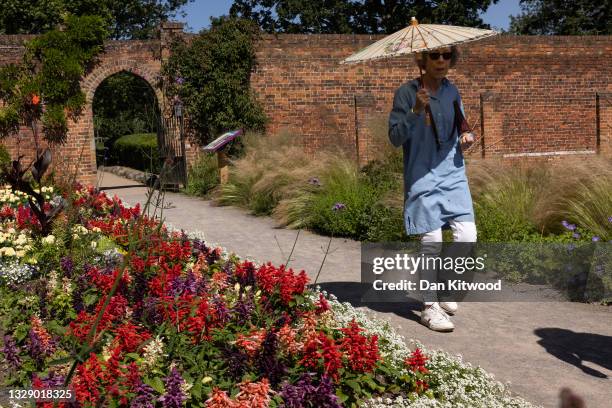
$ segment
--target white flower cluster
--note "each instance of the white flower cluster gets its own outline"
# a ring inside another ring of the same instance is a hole
[[[402,408],[406,407],[427,408],[431,407],[448,408],[470,408],[474,407],[493,408],[534,408],[532,404],[518,397],[513,397],[509,395],[508,387],[495,380],[493,376],[482,369],[463,362],[459,356],[452,356],[442,350],[430,351],[419,342],[411,338],[412,349],[419,347],[429,358],[427,366],[430,370],[433,382],[440,385],[435,390],[443,395],[441,399],[431,399],[423,395],[412,398],[407,398],[400,396],[393,398],[374,398],[366,402],[365,407],[372,408],[384,408],[389,407]],[[407,370],[404,365],[404,360],[413,352],[406,343],[404,337],[398,334],[388,322],[376,317],[369,317],[366,312],[356,309],[348,302],[341,303],[336,300],[335,296],[329,295],[329,302],[334,312],[336,322],[340,325],[344,326],[354,318],[370,335],[376,334],[379,338],[379,350],[382,356],[393,365],[398,376],[406,374]]]
[[[19,190],[13,191],[9,185],[5,185],[0,188],[0,204],[15,204],[19,202],[27,202],[28,194]],[[53,186],[44,186],[39,189],[34,189],[35,192],[43,194],[45,200],[50,200],[53,192]]]
[[[26,202],[28,196],[26,193],[19,191],[13,191],[10,186],[5,186],[0,189],[0,204],[14,204],[20,202]]]
[[[74,240],[79,240],[81,236],[86,236],[89,232],[89,230],[85,227],[82,225],[78,224],[72,227],[72,236]]]
[[[216,243],[213,243],[206,241],[204,233],[200,231],[184,231],[190,240],[195,240],[202,241],[207,247],[212,248],[221,248],[221,253],[220,255],[222,259],[227,259],[230,255],[235,254],[230,252],[224,247]],[[182,230],[169,223],[163,224],[166,226],[169,232],[181,232]],[[248,257],[241,257],[241,259],[247,261],[251,261],[254,265],[258,266],[262,265],[262,263],[252,258]]]
[[[143,367],[145,370],[149,370],[155,366],[155,365],[161,358],[167,355],[163,353],[164,345],[162,339],[159,335],[157,337],[148,343],[143,349]]]
[[[32,249],[32,240],[28,232],[24,231],[16,231],[14,227],[10,227],[5,230],[0,228],[0,257],[10,257],[23,258],[26,254],[26,253]]]
[[[0,263],[0,283],[7,284],[13,284],[13,285],[22,283],[30,279],[36,270],[33,266],[29,265],[22,264],[17,261],[6,261],[2,260]]]

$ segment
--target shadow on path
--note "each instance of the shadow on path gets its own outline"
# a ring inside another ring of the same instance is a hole
[[[567,329],[557,328],[538,328],[533,332],[542,339],[536,342],[546,349],[546,351],[564,362],[571,364],[579,368],[586,374],[599,378],[608,378],[608,375],[590,367],[584,365],[583,362],[588,361],[612,371],[612,336],[600,335],[599,334],[575,332]]]
[[[325,282],[317,284],[322,290],[335,295],[340,302],[347,302],[356,307],[367,307],[375,311],[385,313],[393,313],[401,317],[420,323],[420,311],[422,307],[422,303],[416,299],[408,297],[402,294],[398,294],[397,298],[391,299],[387,302],[366,302],[362,301],[362,296],[371,288],[371,284],[356,282]]]
[[[101,187],[98,189],[102,191],[111,190],[121,189],[132,188],[138,188],[147,187],[143,184],[135,184],[133,185],[127,185],[117,186],[105,187]]]

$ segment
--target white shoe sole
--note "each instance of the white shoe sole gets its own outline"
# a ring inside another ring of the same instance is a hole
[[[433,331],[442,332],[452,332],[454,329],[454,327],[444,328],[434,328],[429,325],[426,321],[422,320],[421,319],[421,323],[426,327]]]

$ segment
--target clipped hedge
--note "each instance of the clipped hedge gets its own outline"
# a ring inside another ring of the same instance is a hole
[[[157,143],[157,135],[154,133],[142,133],[122,136],[113,143],[112,157],[113,161],[121,165],[144,171],[149,171],[155,173],[159,173],[161,167],[160,162],[159,151]]]

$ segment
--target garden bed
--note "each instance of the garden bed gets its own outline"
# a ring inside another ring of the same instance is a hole
[[[531,404],[510,395],[508,389],[482,370],[440,351],[431,351],[411,341],[409,346],[386,322],[378,320],[307,285],[306,273],[249,260],[242,260],[205,241],[201,235],[174,231],[145,216],[139,207],[127,208],[119,201],[91,188],[79,187],[73,191],[60,192],[71,205],[54,223],[52,234],[42,237],[25,203],[25,196],[6,189],[0,192],[2,238],[0,280],[0,329],[2,333],[0,352],[4,386],[15,388],[46,388],[71,385],[81,406],[165,406],[247,407],[420,406],[482,406],[519,407]],[[57,191],[47,186],[42,192],[52,198]]]

